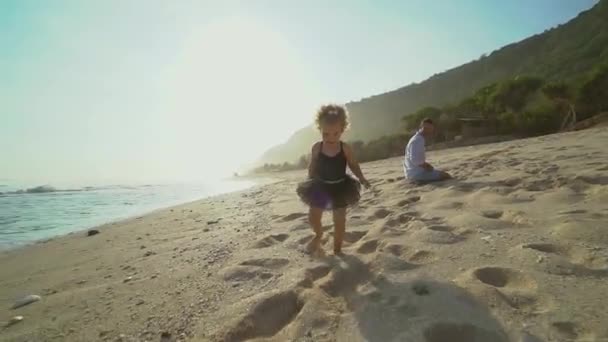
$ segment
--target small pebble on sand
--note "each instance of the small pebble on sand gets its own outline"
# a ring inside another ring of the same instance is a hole
[[[160,341],[163,342],[167,342],[171,341],[171,334],[168,332],[162,332]]]
[[[25,306],[38,301],[42,298],[41,297],[37,295],[28,295],[16,301],[12,307],[12,309],[16,309],[20,307]]]
[[[538,263],[542,263],[544,261],[544,257],[542,256],[538,256],[537,260],[535,261]]]
[[[24,317],[22,316],[14,316],[8,321],[6,325],[7,327],[13,325],[22,321],[23,321]]]

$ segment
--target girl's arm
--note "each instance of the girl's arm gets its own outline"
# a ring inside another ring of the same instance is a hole
[[[311,152],[311,156],[308,168],[308,174],[309,178],[314,178],[315,176],[314,172],[315,173],[317,158],[319,154],[320,143],[316,142],[312,147]]]
[[[371,187],[370,186],[369,182],[367,180],[364,176],[361,170],[358,162],[354,156],[354,155],[351,148],[348,144],[343,144],[343,147],[347,162],[350,169],[364,186],[367,188]]]

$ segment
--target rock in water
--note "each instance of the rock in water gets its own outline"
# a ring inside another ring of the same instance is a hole
[[[95,229],[92,229],[87,232],[87,236],[93,236],[99,234],[99,231]]]
[[[15,303],[12,307],[12,309],[16,309],[20,307],[25,306],[32,303],[40,300],[41,298],[40,296],[36,295],[28,295],[16,301]]]

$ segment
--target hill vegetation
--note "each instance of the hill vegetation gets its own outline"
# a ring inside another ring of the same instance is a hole
[[[439,129],[434,142],[438,143],[464,139],[478,138],[486,136],[505,135],[517,137],[526,137],[552,133],[571,127],[578,121],[586,120],[596,114],[608,111],[608,62],[597,66],[589,73],[573,79],[569,82],[550,81],[530,76],[517,77],[488,85],[477,90],[473,95],[453,104],[448,104],[440,108],[428,106],[402,117],[401,122],[404,131],[414,132],[423,118],[431,118],[436,122]],[[405,134],[391,134],[367,142],[359,141],[350,142],[356,155],[362,162],[388,158],[401,155],[411,135]],[[304,168],[308,165],[308,155],[304,154],[299,158],[297,163],[267,164],[255,171],[261,172],[282,171]],[[473,131],[466,129],[472,122],[476,123]]]
[[[605,79],[600,75],[608,58],[608,0],[601,0],[592,9],[583,12],[569,22],[482,56],[477,60],[433,76],[423,82],[346,104],[351,116],[352,130],[345,136],[346,140],[356,142],[363,160],[388,153],[383,148],[393,151],[398,141],[406,141],[406,133],[421,116],[430,116],[439,119],[444,130],[440,139],[451,139],[461,133],[464,117],[478,116],[484,120],[485,129],[494,133],[526,136],[553,132],[560,127],[564,111],[569,111],[569,105],[576,102],[578,121],[605,108]],[[294,133],[286,143],[272,148],[262,156],[261,162],[271,164],[298,163],[300,156],[308,152],[312,143],[318,139],[318,134],[311,125]],[[400,154],[403,149],[402,145],[397,147]]]

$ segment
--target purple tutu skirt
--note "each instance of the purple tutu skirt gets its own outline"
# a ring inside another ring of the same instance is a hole
[[[327,210],[346,208],[356,204],[360,199],[360,191],[361,185],[357,180],[347,174],[343,181],[336,183],[328,183],[318,179],[309,179],[298,184],[297,189],[297,193],[302,202],[310,206]]]

